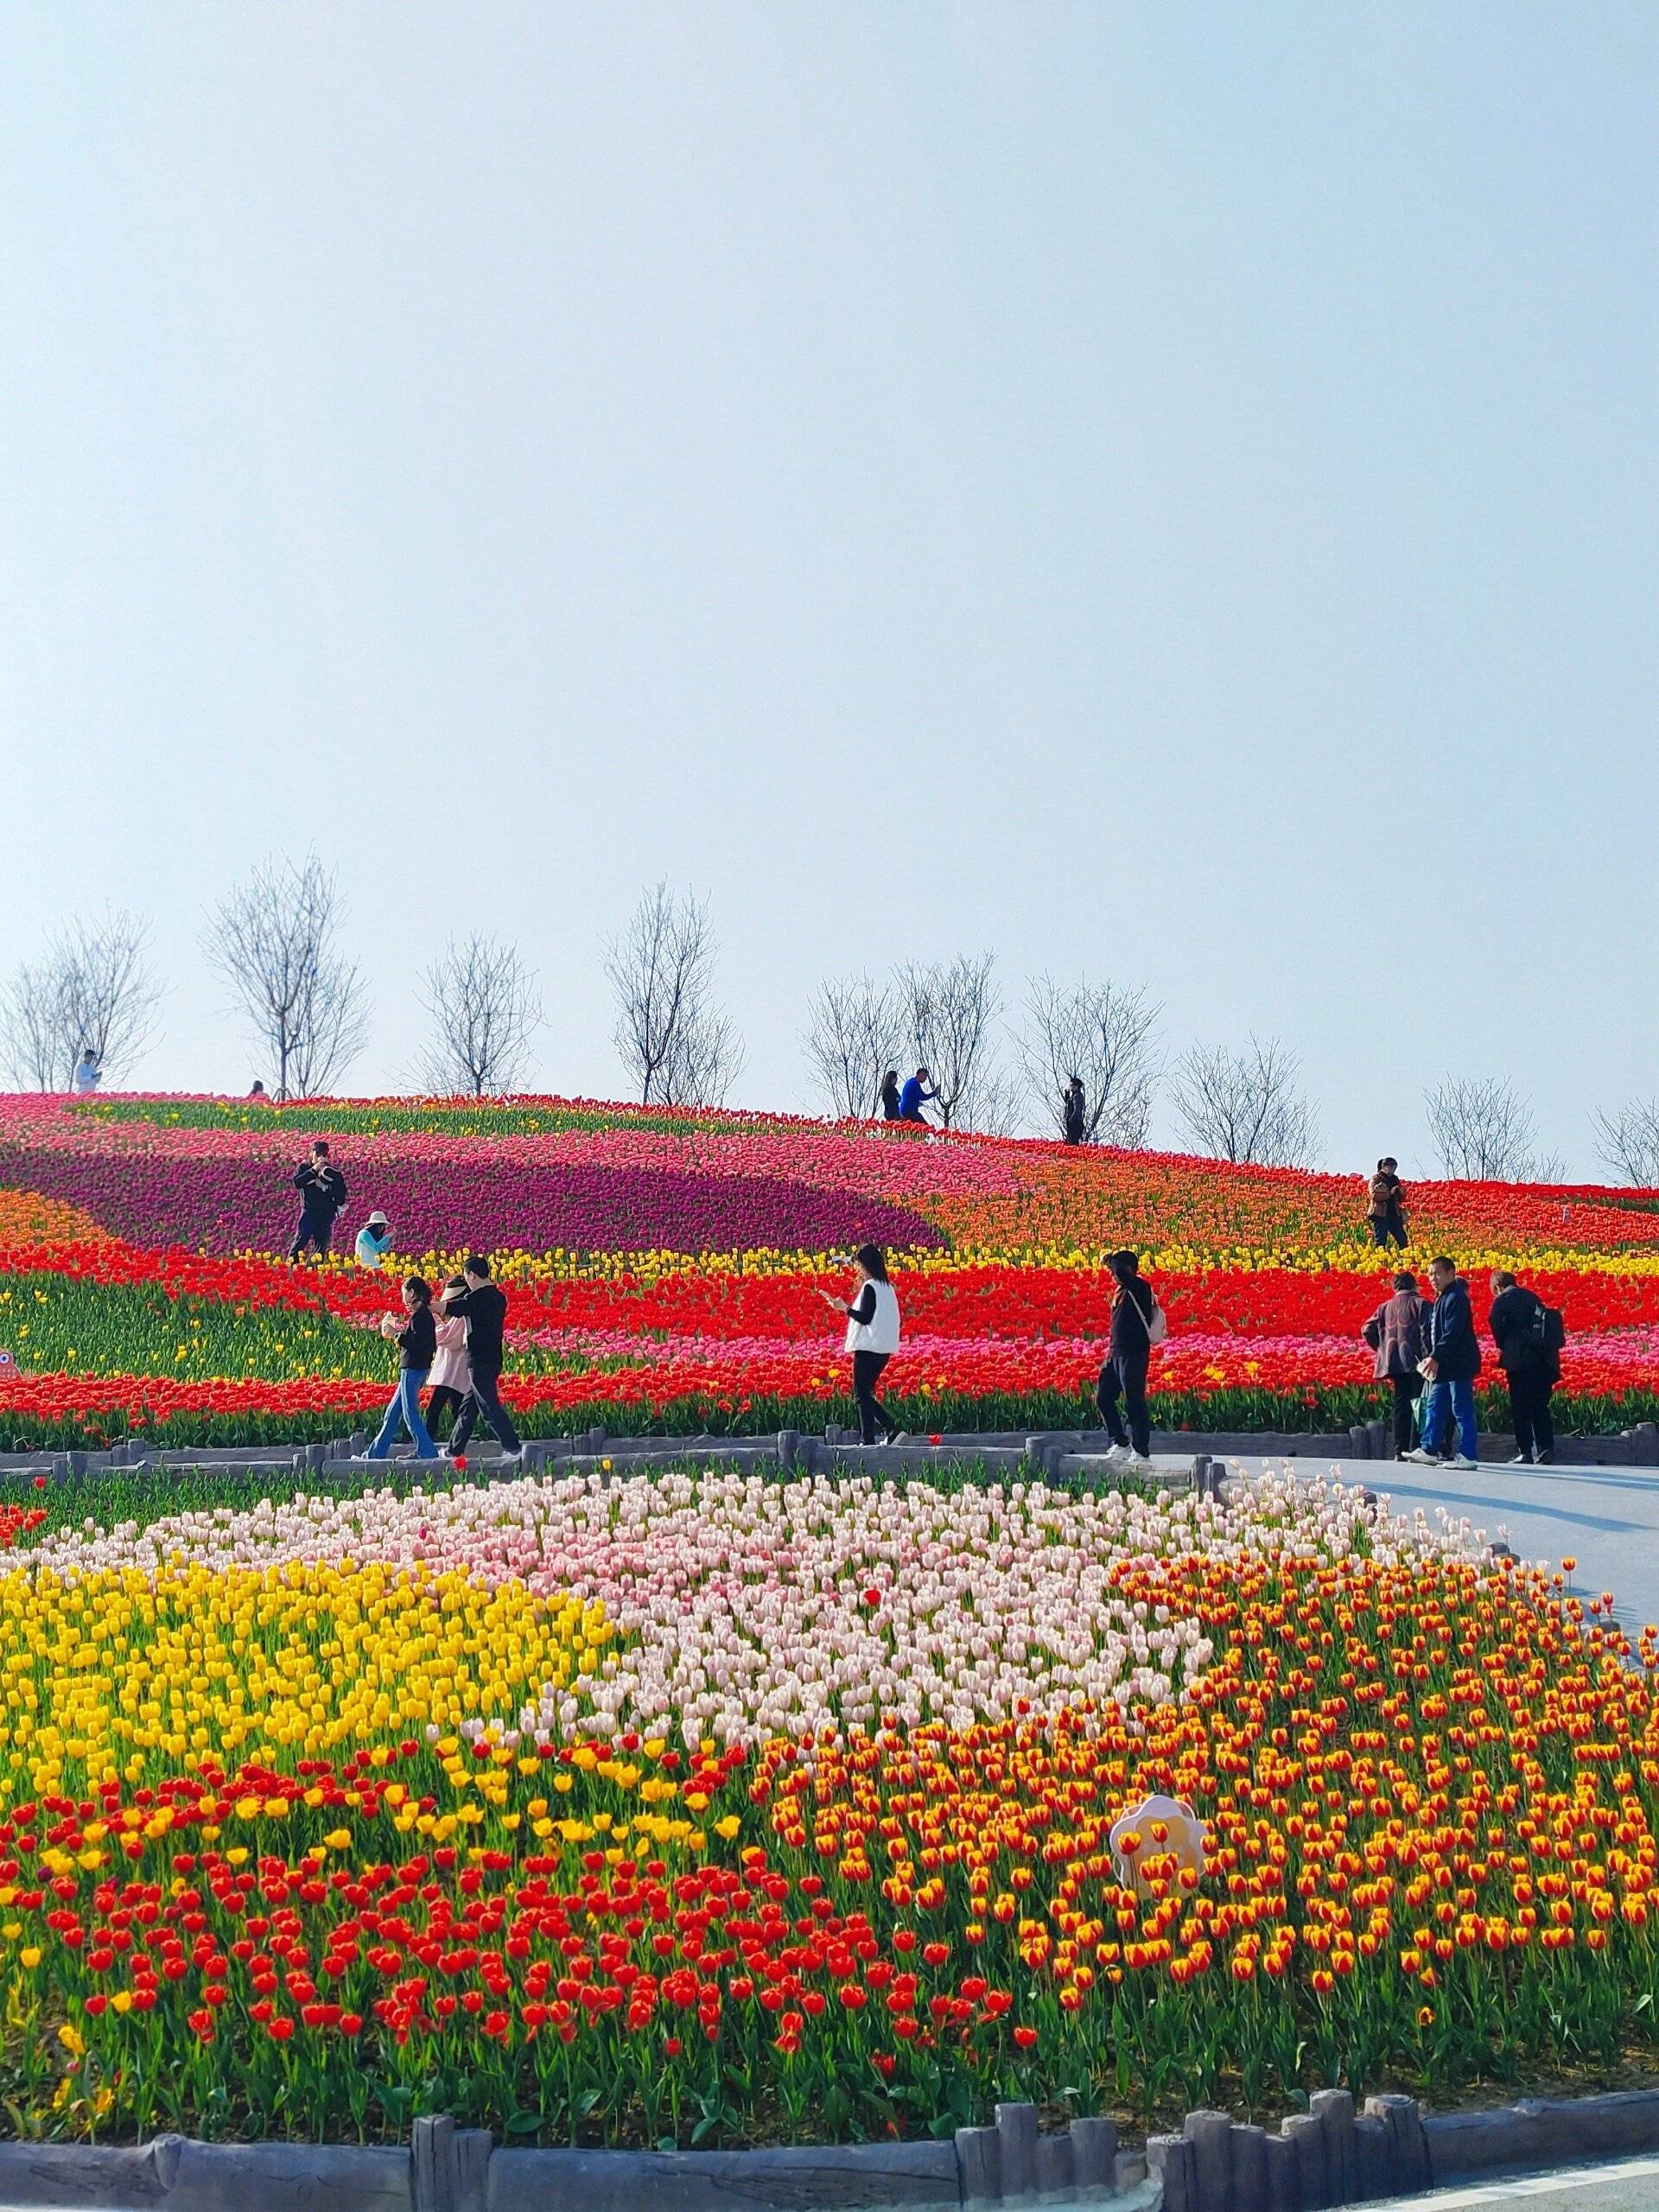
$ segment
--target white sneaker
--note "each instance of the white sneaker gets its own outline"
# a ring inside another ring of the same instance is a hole
[[[1131,1460],[1134,1456],[1128,1446],[1113,1445],[1109,1446],[1103,1456],[1107,1462],[1115,1465],[1122,1465]]]
[[[1440,1463],[1438,1456],[1420,1446],[1401,1455],[1403,1461],[1420,1465],[1437,1467]]]
[[[1459,1453],[1445,1463],[1449,1469],[1456,1471],[1469,1471],[1476,1469],[1479,1464],[1475,1459]]]

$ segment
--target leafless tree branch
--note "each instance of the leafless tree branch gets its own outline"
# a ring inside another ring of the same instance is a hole
[[[452,939],[423,978],[422,1002],[432,1020],[432,1033],[421,1080],[433,1092],[499,1093],[514,1089],[522,1077],[531,1039],[542,1020],[542,1003],[535,980],[513,946],[474,932],[461,944]]]
[[[1496,1078],[1447,1078],[1425,1094],[1425,1107],[1431,1137],[1445,1174],[1457,1179],[1521,1181],[1551,1179],[1560,1165],[1554,1159],[1540,1160],[1535,1153],[1535,1130],[1531,1109],[1510,1081]]]
[[[1627,1184],[1643,1189],[1659,1187],[1659,1100],[1638,1101],[1611,1116],[1599,1113],[1593,1117],[1600,1159]]]
[[[902,1036],[917,1065],[929,1067],[944,1126],[985,1127],[988,1118],[1006,1117],[1008,1107],[1006,1081],[998,1081],[994,1056],[993,1028],[1001,1004],[994,976],[995,956],[988,952],[976,956],[960,954],[947,961],[906,964],[897,970],[893,985]]]
[[[1319,1140],[1315,1116],[1299,1084],[1300,1062],[1279,1039],[1261,1040],[1252,1036],[1243,1052],[1194,1046],[1181,1061],[1173,1089],[1177,1111],[1197,1150],[1237,1163],[1282,1166],[1307,1164]]]
[[[110,912],[100,924],[76,921],[51,938],[41,960],[19,967],[0,995],[0,1046],[14,1080],[35,1089],[69,1088],[80,1052],[88,1049],[105,1077],[118,1077],[133,1065],[154,1037],[160,991],[148,965],[148,924],[127,912]]]
[[[861,976],[822,981],[809,1009],[809,1025],[802,1044],[819,1094],[834,1115],[846,1119],[866,1118],[879,1111],[880,1083],[887,1068],[895,1066],[901,1046],[902,1029],[893,991]]]
[[[207,957],[230,986],[259,1046],[272,1057],[278,1097],[315,1096],[328,1089],[361,1048],[368,1030],[368,994],[359,969],[335,950],[335,938],[346,909],[335,877],[313,853],[302,861],[269,862],[228,897],[212,916],[203,945]]]
[[[1031,982],[1021,1051],[1029,1095],[1041,1121],[1063,1136],[1066,1128],[1065,1090],[1075,1073],[1084,1084],[1084,1139],[1138,1148],[1147,1141],[1154,1077],[1150,1042],[1161,1009],[1148,1002],[1145,989],[1084,984],[1064,990],[1046,976]]]
[[[608,947],[605,965],[618,1005],[615,1047],[644,1103],[718,1104],[743,1065],[743,1046],[728,1016],[712,999],[712,984],[717,947],[706,903],[690,892],[677,894],[663,881],[643,895],[626,932]]]

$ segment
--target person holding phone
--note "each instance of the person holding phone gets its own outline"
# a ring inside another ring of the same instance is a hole
[[[861,1442],[868,1445],[876,1442],[878,1424],[887,1441],[902,1440],[904,1435],[875,1395],[877,1382],[899,1344],[900,1319],[898,1299],[890,1281],[884,1255],[878,1247],[866,1243],[852,1255],[852,1298],[847,1300],[821,1289],[818,1294],[832,1311],[846,1317],[845,1348],[852,1356],[854,1395],[859,1414]]]
[[[301,1197],[302,1216],[288,1256],[296,1263],[308,1246],[323,1260],[329,1256],[335,1219],[347,1199],[344,1176],[330,1162],[328,1142],[321,1139],[314,1142],[309,1157],[296,1172],[291,1179]]]

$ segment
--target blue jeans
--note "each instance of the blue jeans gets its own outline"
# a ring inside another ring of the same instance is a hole
[[[427,1370],[400,1370],[397,1390],[390,1402],[380,1430],[366,1454],[374,1460],[387,1458],[400,1426],[406,1426],[419,1459],[436,1459],[437,1450],[423,1422],[418,1395],[427,1379]]]
[[[1473,1382],[1461,1377],[1453,1381],[1436,1380],[1426,1383],[1421,1429],[1422,1449],[1432,1452],[1439,1450],[1448,1417],[1456,1421],[1460,1453],[1471,1459],[1478,1457],[1478,1440]]]

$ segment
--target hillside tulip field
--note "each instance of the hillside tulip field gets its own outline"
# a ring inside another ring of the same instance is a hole
[[[0,1445],[97,1445],[137,1433],[164,1446],[327,1438],[369,1423],[389,1389],[390,1360],[376,1325],[395,1302],[395,1279],[353,1266],[353,1236],[374,1208],[391,1217],[396,1262],[448,1274],[467,1249],[488,1249],[511,1294],[505,1395],[524,1433],[809,1429],[851,1416],[846,1362],[817,1289],[845,1285],[836,1255],[869,1238],[892,1253],[906,1333],[883,1389],[896,1415],[917,1433],[1076,1424],[1086,1418],[1109,1305],[1102,1256],[1122,1243],[1141,1249],[1172,1320],[1150,1374],[1154,1421],[1170,1427],[1339,1429],[1383,1410],[1358,1329],[1389,1287],[1364,1230],[1362,1179],[895,1128],[570,1102],[319,1101],[290,1107],[200,1098],[0,1099],[0,1338],[20,1373],[0,1385]],[[1422,1183],[1410,1191],[1414,1263],[1446,1249],[1471,1273],[1481,1320],[1491,1266],[1510,1264],[1564,1313],[1568,1332],[1557,1412],[1567,1427],[1616,1428],[1659,1414],[1659,1195],[1605,1189]],[[349,1187],[328,1264],[295,1268],[285,1258],[298,1211],[289,1178],[316,1135],[327,1136]],[[1487,1363],[1488,1426],[1504,1425],[1502,1376]]]
[[[1398,1520],[1366,1495],[1273,1474],[1227,1499],[994,1479],[969,1456],[905,1481],[610,1464],[582,1473],[359,1466],[326,1496],[203,1464],[111,1467],[86,1484],[0,1475],[0,2097],[20,2133],[402,2139],[418,2113],[445,2111],[512,2142],[709,2145],[944,2134],[1010,2098],[1151,2122],[1202,2102],[1270,2119],[1326,2083],[1448,2095],[1474,2083],[1622,2080],[1659,2067],[1659,1640],[1571,1591],[1572,1560],[1496,1561],[1466,1524]],[[29,1098],[0,1103],[0,1439],[65,1446],[137,1434],[159,1446],[340,1434],[384,1403],[391,1363],[378,1329],[404,1262],[435,1275],[481,1247],[509,1289],[506,1393],[529,1431],[776,1427],[846,1417],[844,1358],[816,1288],[844,1281],[836,1253],[869,1236],[890,1247],[906,1323],[890,1398],[924,1432],[1082,1419],[1107,1319],[1102,1255],[1124,1243],[1145,1251],[1173,1324],[1153,1373],[1165,1421],[1330,1425],[1375,1407],[1359,1328],[1386,1283],[1360,1232],[1360,1182],[1163,1157],[579,1103],[325,1102],[283,1109],[206,1100]],[[1644,1193],[1424,1185],[1412,1193],[1416,1249],[1522,1267],[1567,1317],[1565,1394],[1580,1422],[1617,1424],[1659,1407],[1659,1217]],[[325,1134],[350,1191],[330,1262],[291,1266],[295,1163]],[[372,1208],[387,1212],[400,1265],[390,1278],[353,1266],[351,1238]]]

